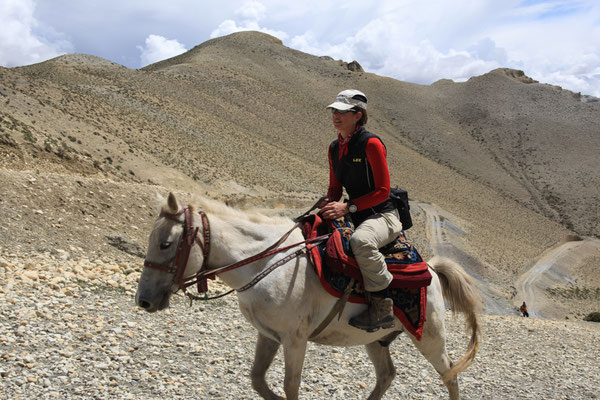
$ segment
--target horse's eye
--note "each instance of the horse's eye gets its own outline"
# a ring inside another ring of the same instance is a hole
[[[167,242],[164,242],[160,243],[160,249],[163,250],[169,248],[171,246],[171,242],[165,241]]]

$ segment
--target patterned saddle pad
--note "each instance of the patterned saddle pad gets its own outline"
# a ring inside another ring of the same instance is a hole
[[[302,231],[307,239],[331,232],[331,237],[324,243],[308,246],[311,260],[324,288],[335,297],[341,297],[349,282],[354,279],[358,282],[353,289],[348,301],[356,303],[366,303],[360,270],[352,254],[349,243],[350,238],[354,230],[352,223],[346,217],[324,223],[316,213],[303,219]],[[426,264],[418,252],[408,241],[403,231],[399,238],[391,244],[380,250],[385,256],[388,267],[394,278],[389,287],[394,304],[395,315],[400,319],[407,330],[419,340],[421,339],[423,326],[426,314],[427,288],[431,281],[431,275]]]

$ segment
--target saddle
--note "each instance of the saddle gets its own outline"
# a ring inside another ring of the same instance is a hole
[[[362,275],[350,248],[350,238],[355,229],[349,219],[345,217],[332,221],[324,222],[318,214],[313,214],[303,218],[302,223],[302,231],[306,239],[312,238],[326,234],[330,232],[332,236],[325,242],[307,245],[312,264],[323,286],[331,295],[340,298],[353,278],[356,282],[347,300],[354,303],[366,303]],[[393,277],[393,281],[389,285],[391,296],[394,302],[394,312],[408,331],[420,341],[426,314],[427,289],[432,277],[427,265],[418,252],[409,242],[403,231],[397,239],[380,250],[385,257],[388,268]]]

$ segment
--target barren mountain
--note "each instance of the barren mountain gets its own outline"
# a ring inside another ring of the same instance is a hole
[[[393,183],[409,191],[417,224],[408,233],[425,256],[437,251],[425,229],[427,205],[439,209],[446,242],[452,243],[452,252],[495,298],[514,306],[522,301],[516,282],[544,252],[570,235],[600,237],[600,170],[597,159],[600,142],[600,102],[583,102],[580,95],[532,80],[519,71],[499,69],[460,84],[445,79],[428,86],[412,84],[363,72],[356,64],[306,54],[285,47],[278,39],[256,32],[244,32],[208,41],[177,57],[135,71],[91,55],[71,54],[31,66],[0,70],[0,218],[0,248],[6,253],[68,251],[71,255],[131,260],[142,254],[155,211],[155,194],[176,190],[181,197],[212,196],[239,207],[260,207],[266,212],[294,214],[307,207],[327,189],[327,145],[336,137],[325,107],[342,88],[358,88],[369,96],[369,130],[379,135],[387,146]],[[580,316],[599,309],[600,282],[593,272],[598,265],[600,248],[590,237],[591,249],[559,269],[567,271],[569,280],[553,281],[540,288],[549,302],[568,303],[577,295],[578,309],[562,308],[550,317]]]

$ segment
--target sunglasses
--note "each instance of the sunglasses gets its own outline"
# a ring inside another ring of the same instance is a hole
[[[344,114],[350,112],[351,112],[355,113],[356,111],[351,109],[349,110],[340,110],[332,108],[330,109],[332,113],[333,114],[337,113],[340,114]]]

